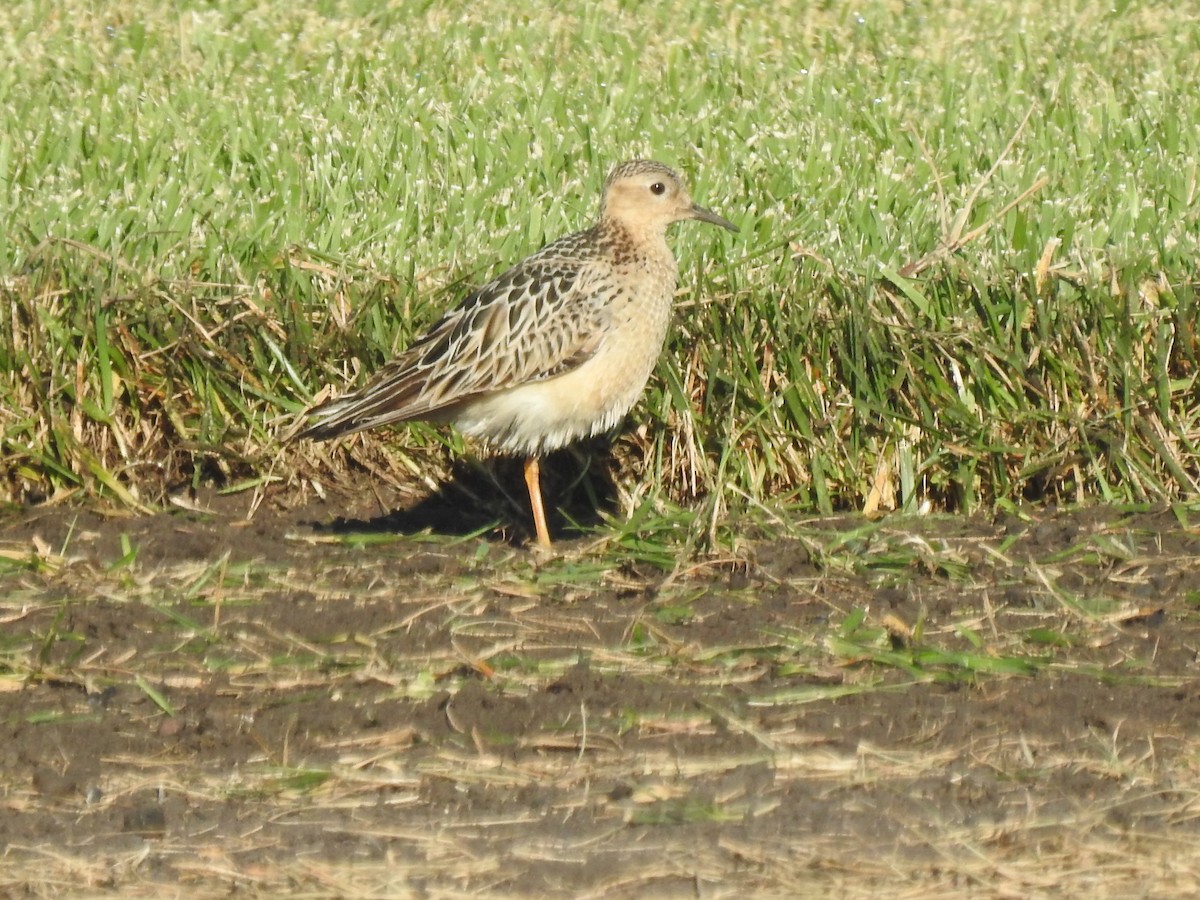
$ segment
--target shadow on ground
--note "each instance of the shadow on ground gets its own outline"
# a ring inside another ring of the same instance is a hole
[[[482,461],[457,461],[438,489],[412,505],[369,515],[336,516],[304,523],[318,532],[339,535],[385,532],[400,535],[415,535],[423,532],[452,537],[478,535],[486,539],[519,546],[533,539],[530,504],[524,481],[522,460],[499,456]],[[573,448],[548,455],[541,463],[541,479],[548,523],[553,539],[574,539],[591,531],[617,511],[617,490],[607,452],[607,443],[597,442],[582,449]]]

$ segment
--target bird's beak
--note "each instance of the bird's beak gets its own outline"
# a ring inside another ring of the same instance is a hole
[[[693,203],[691,207],[691,218],[719,226],[733,232],[737,232],[738,228],[727,220],[708,209],[697,204]]]

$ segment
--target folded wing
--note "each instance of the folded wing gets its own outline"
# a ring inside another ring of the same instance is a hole
[[[444,411],[482,395],[563,374],[591,358],[603,341],[606,317],[589,282],[593,276],[587,260],[561,252],[564,240],[550,245],[464,299],[411,346],[377,372],[362,389],[323,404],[310,412],[312,423],[295,437],[323,439],[391,423],[437,417]]]

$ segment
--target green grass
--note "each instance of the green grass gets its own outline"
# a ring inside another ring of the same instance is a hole
[[[342,391],[400,348],[462,292],[554,237],[589,223],[606,169],[628,156],[658,157],[685,170],[696,197],[742,227],[735,238],[685,224],[674,236],[683,276],[676,328],[656,377],[615,450],[656,515],[684,506],[688,540],[727,533],[729,508],[973,508],[1034,497],[1139,502],[1194,494],[1200,477],[1196,260],[1200,249],[1200,22],[1187,4],[941,3],[711,7],[607,2],[581,15],[484,2],[449,10],[423,3],[252,1],[105,4],[24,0],[0,8],[0,94],[0,496],[19,502],[78,491],[135,506],[157,504],[174,484],[253,485],[279,471],[278,435],[326,384]],[[302,446],[283,450],[288,468],[320,479],[385,439],[426,465],[444,462],[459,442],[419,425],[318,454]]]

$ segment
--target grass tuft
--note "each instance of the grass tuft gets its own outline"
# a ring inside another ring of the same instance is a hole
[[[685,169],[699,198],[742,226],[736,239],[679,228],[682,281],[677,328],[651,388],[615,449],[628,483],[653,485],[628,503],[627,542],[657,542],[658,520],[675,519],[688,544],[714,544],[734,511],[974,509],[1035,499],[1141,502],[1192,496],[1200,487],[1196,257],[1200,248],[1200,34],[1188,7],[1077,8],[1028,2],[837,6],[780,13],[767,5],[681,11],[676,4],[603,5],[578,16],[538,10],[516,18],[487,3],[462,13],[332,2],[314,10],[274,1],[226,0],[199,8],[134,1],[117,7],[17,0],[0,11],[6,53],[22,62],[0,74],[0,216],[0,497],[22,502],[82,494],[137,508],[159,505],[173,490],[202,484],[260,486],[285,471],[315,482],[401,454],[409,471],[441,472],[458,440],[422,426],[362,438],[328,451],[279,447],[278,437],[314,397],[356,384],[465,290],[552,238],[589,222],[606,169],[629,155],[658,156]]]

